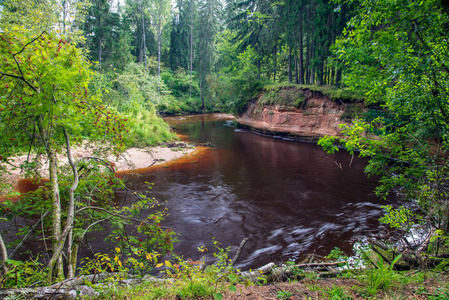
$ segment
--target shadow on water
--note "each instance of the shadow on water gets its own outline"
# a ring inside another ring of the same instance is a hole
[[[133,177],[134,189],[146,190],[146,182],[155,183],[150,195],[164,202],[170,213],[164,224],[180,234],[180,242],[175,245],[175,251],[194,259],[199,259],[202,255],[196,248],[203,245],[212,250],[212,238],[216,238],[223,247],[232,246],[233,251],[244,237],[249,238],[237,266],[242,269],[255,268],[271,261],[278,262],[291,259],[298,260],[310,253],[325,255],[336,246],[349,253],[354,241],[359,237],[379,232],[378,219],[382,214],[381,206],[387,204],[372,194],[377,180],[367,178],[363,172],[367,160],[355,158],[350,167],[351,156],[343,151],[330,156],[315,144],[291,141],[257,134],[231,126],[231,121],[214,121],[214,116],[196,116],[166,120],[189,141],[214,144],[214,148],[200,151],[192,157],[161,167],[141,171],[138,176]],[[207,254],[206,260],[211,261],[213,255]],[[337,167],[335,162],[341,163],[342,168]]]

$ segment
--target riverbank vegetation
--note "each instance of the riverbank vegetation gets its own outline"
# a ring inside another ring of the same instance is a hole
[[[131,146],[146,146],[177,139],[160,115],[223,111],[238,113],[244,111],[249,100],[264,90],[265,103],[300,107],[305,101],[297,91],[306,89],[319,92],[352,107],[343,118],[354,123],[343,127],[346,137],[337,141],[352,153],[371,158],[365,172],[381,177],[376,192],[380,197],[396,196],[399,206],[385,206],[386,216],[380,220],[390,227],[387,238],[370,242],[372,252],[365,255],[366,265],[374,268],[349,273],[361,287],[360,295],[368,297],[396,297],[388,292],[399,286],[417,286],[415,293],[436,299],[447,297],[447,289],[427,291],[428,268],[444,274],[449,254],[448,160],[449,108],[449,57],[448,50],[449,8],[445,1],[434,0],[416,1],[395,0],[384,2],[364,1],[254,1],[178,0],[175,4],[162,0],[129,0],[123,1],[89,0],[2,0],[0,4],[0,141],[1,175],[7,175],[7,165],[21,169],[28,176],[43,182],[41,187],[18,202],[4,201],[1,206],[1,218],[9,227],[0,232],[0,245],[2,260],[1,287],[20,287],[49,284],[75,275],[79,266],[78,251],[87,233],[104,230],[110,253],[97,253],[84,261],[79,273],[120,272],[143,276],[163,263],[169,270],[175,263],[162,258],[172,251],[176,233],[160,225],[165,214],[154,199],[129,191],[136,201],[130,206],[118,206],[112,201],[114,192],[126,190],[125,180],[105,158],[108,153],[117,154]],[[202,271],[180,259],[178,279],[166,297],[217,297],[236,282],[235,272],[211,266]],[[96,148],[95,155],[73,161],[70,148],[87,142]],[[19,257],[25,242],[32,237],[43,240],[46,249]],[[324,137],[319,143],[330,152],[338,150],[336,137]],[[316,295],[345,299],[338,285]],[[27,154],[28,158],[21,166],[14,165],[13,156]],[[48,174],[36,173],[42,157],[48,166]],[[55,157],[59,153],[65,153],[68,166],[60,166]],[[418,275],[397,273],[394,269],[419,269]],[[277,298],[288,298],[290,291],[278,292]],[[1,181],[2,191],[6,191],[9,183]],[[144,208],[147,218],[139,214]],[[353,291],[348,297],[358,297]]]

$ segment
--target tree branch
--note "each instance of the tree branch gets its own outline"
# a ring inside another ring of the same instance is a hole
[[[0,232],[0,250],[2,255],[3,261],[3,269],[6,274],[9,271],[6,265],[6,261],[8,258],[7,252],[7,248],[6,247],[2,236]]]
[[[41,217],[33,226],[15,248],[8,256],[9,259],[12,259],[14,256],[23,245],[24,243],[31,235],[36,229],[44,218],[48,215],[50,211],[48,209]]]

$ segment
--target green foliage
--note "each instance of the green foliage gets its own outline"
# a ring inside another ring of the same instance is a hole
[[[333,261],[345,261],[349,258],[348,257],[342,250],[337,247],[334,248],[334,249],[330,251],[330,253],[326,256],[324,257],[326,258]]]
[[[197,98],[199,97],[200,90],[197,82],[195,81],[192,82],[192,85],[190,85],[190,78],[184,69],[180,68],[173,73],[169,72],[165,72],[161,74],[162,79],[167,86],[172,92],[175,97],[185,98],[189,98],[191,93],[192,97]]]
[[[235,113],[242,113],[246,107],[246,103],[253,97],[255,97],[264,84],[257,76],[257,69],[254,63],[257,58],[255,51],[252,47],[247,47],[242,53],[235,53],[235,44],[231,44],[233,35],[229,32],[225,32],[222,37],[223,41],[222,49],[223,55],[229,55],[235,58],[227,62],[229,64],[216,75],[212,75],[208,77],[211,97],[217,107]]]
[[[328,299],[337,300],[348,300],[352,299],[350,296],[345,294],[345,290],[343,287],[335,286],[337,285],[333,285],[331,286],[333,287],[326,291],[326,293],[328,296],[327,300]]]
[[[82,227],[91,230],[101,230],[103,227],[96,227],[90,228],[89,225],[95,223],[95,219],[107,218],[111,227],[110,232],[106,239],[114,248],[111,253],[97,253],[94,259],[85,258],[79,272],[86,274],[108,271],[139,275],[142,276],[152,270],[159,263],[159,258],[166,254],[170,254],[173,249],[173,244],[177,241],[176,234],[171,228],[163,228],[161,224],[166,214],[165,210],[159,209],[159,205],[155,199],[149,198],[142,194],[137,195],[140,200],[136,201],[129,206],[119,207],[111,207],[106,210],[98,208],[98,200],[92,199],[85,208],[85,213],[77,219],[77,223],[78,228]],[[145,209],[146,218],[140,217]],[[85,231],[77,229],[76,234]],[[83,203],[78,204],[83,208]],[[134,222],[129,221],[134,218]],[[104,187],[101,191],[105,191]],[[104,205],[104,201],[100,201]],[[93,203],[95,200],[96,206]]]
[[[5,261],[5,265],[8,269],[8,272],[0,275],[1,287],[4,288],[15,288],[28,287],[34,284],[37,284],[45,280],[46,268],[40,263],[39,263],[37,258],[26,261],[11,260],[9,259]]]
[[[396,228],[405,224],[405,230],[411,229],[413,224],[426,223],[447,233],[448,225],[447,208],[444,203],[448,196],[448,190],[442,187],[449,183],[449,173],[447,160],[449,124],[449,98],[447,46],[449,16],[438,0],[412,1],[395,0],[384,3],[361,1],[358,12],[353,18],[343,36],[337,41],[334,54],[347,69],[344,81],[349,88],[357,92],[365,93],[367,103],[375,103],[386,112],[375,115],[372,111],[366,116],[368,122],[356,120],[352,126],[344,126],[343,133],[347,136],[339,141],[352,153],[358,148],[361,156],[370,157],[369,165],[365,169],[368,174],[380,176],[380,186],[375,190],[379,196],[386,197],[393,191],[403,199],[415,203],[420,217],[414,212],[403,208],[396,211],[390,209],[390,215],[382,219]],[[324,144],[331,150],[330,139],[325,139]]]
[[[295,280],[299,280],[299,279],[304,277],[304,270],[298,267],[294,261],[290,260],[286,262],[285,261],[284,265],[289,271],[290,275],[288,279],[288,281],[291,281],[291,279]]]
[[[116,107],[117,111],[127,116],[128,126],[125,143],[126,146],[142,146],[153,145],[176,139],[175,135],[171,131],[169,125],[164,122],[157,114],[157,108],[168,110],[182,111],[175,106],[179,104],[167,89],[161,80],[154,76],[146,74],[142,66],[132,63],[130,63],[121,74],[115,75],[96,74],[94,82],[90,87],[91,90],[101,94],[105,102],[110,103],[111,106]]]
[[[280,105],[291,106],[299,108],[305,103],[305,97],[303,92],[301,88],[296,85],[290,84],[272,84],[264,87],[265,92],[261,98],[260,101],[261,104],[270,105]]]
[[[415,214],[413,213],[411,209],[402,206],[396,209],[395,209],[390,205],[381,207],[385,210],[385,215],[378,220],[385,224],[388,224],[392,228],[397,228],[397,229],[401,228],[407,231],[413,222],[412,223],[412,218],[415,218]]]
[[[337,138],[332,136],[327,136],[327,135],[321,138],[320,138],[317,144],[322,147],[323,147],[323,149],[329,153],[335,153],[335,151],[339,151],[339,149],[335,144]]]
[[[439,288],[435,289],[438,291],[435,294],[431,295],[430,295],[428,299],[433,300],[442,300],[449,299],[449,287],[444,287],[446,288]]]
[[[236,292],[235,284],[239,282],[239,278],[234,268],[229,265],[230,261],[228,257],[229,248],[225,249],[221,248],[218,242],[214,241],[214,246],[217,251],[214,255],[216,261],[214,264],[204,267],[203,261],[184,260],[181,256],[174,254],[174,261],[167,260],[159,262],[156,266],[158,268],[165,268],[163,272],[167,278],[171,278],[175,281],[168,280],[160,283],[150,283],[139,286],[108,292],[108,297],[123,298],[130,297],[134,299],[158,299],[162,297],[170,297],[184,299],[209,298],[223,299],[223,293],[227,291]],[[198,248],[200,252],[204,252],[208,250],[203,246]]]
[[[350,121],[357,118],[361,118],[363,115],[363,108],[359,106],[355,105],[350,105],[345,108],[345,112],[341,115],[340,119],[346,121]]]
[[[395,257],[389,266],[385,265],[382,257],[378,253],[378,261],[375,269],[367,270],[362,278],[362,282],[366,288],[366,292],[370,295],[374,295],[380,290],[388,290],[392,284],[393,284],[399,279],[400,275],[393,270],[394,266],[399,259],[401,259],[402,255]]]
[[[277,299],[284,300],[290,299],[290,298],[292,295],[292,293],[288,291],[283,290],[279,290],[277,294]]]
[[[50,31],[57,21],[58,9],[56,3],[42,2],[38,2],[26,0],[3,0],[1,4],[2,5],[2,9],[0,17],[0,28],[3,30],[11,29],[18,26],[23,26],[25,32],[30,36],[36,36],[45,30]]]
[[[310,84],[302,84],[296,85],[304,89],[310,89],[308,90],[319,92],[326,96],[328,96],[335,101],[340,100],[346,102],[353,102],[351,103],[360,102],[364,102],[365,96],[363,93],[346,88],[341,88],[327,85],[323,86],[314,85]]]

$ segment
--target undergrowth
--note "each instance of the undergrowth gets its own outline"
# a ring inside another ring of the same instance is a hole
[[[339,100],[352,103],[359,102],[363,102],[365,98],[364,94],[350,90],[346,88],[338,88],[334,86],[323,86],[289,83],[282,82],[264,86],[265,93],[261,100],[261,104],[271,104],[288,105],[298,107],[304,103],[304,91],[309,90],[319,92],[335,101]]]
[[[330,278],[321,277],[319,272],[313,272],[293,269],[292,275],[288,278],[282,277],[283,281],[270,282],[261,274],[257,283],[246,282],[238,276],[239,272],[229,265],[228,249],[217,248],[219,252],[215,255],[217,262],[205,268],[202,261],[185,260],[181,257],[176,257],[174,262],[164,262],[163,267],[166,280],[150,282],[127,288],[116,288],[103,294],[103,299],[233,299],[261,299],[262,295],[274,299],[409,299],[449,299],[449,279],[447,275],[432,270],[399,272],[394,270],[393,266],[400,260],[402,256],[397,256],[387,265],[379,256],[375,264],[361,269],[347,269],[336,277]],[[340,250],[335,248],[325,259],[332,261],[338,261],[349,258]],[[287,262],[283,266],[295,267],[294,262]],[[370,259],[376,258],[376,253],[370,253]],[[368,258],[357,258],[366,264]],[[200,247],[199,251],[205,251],[205,247]],[[276,278],[281,281],[281,276]]]

